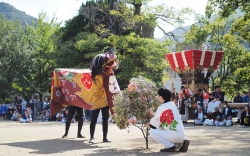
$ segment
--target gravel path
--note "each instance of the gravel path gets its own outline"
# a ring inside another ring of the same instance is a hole
[[[180,156],[185,155],[198,156],[202,155],[206,156],[210,155],[235,156],[250,156],[250,128],[241,128],[238,124],[231,127],[220,127],[198,126],[194,126],[191,124],[185,124],[185,128],[187,137],[191,142],[187,153],[173,152],[175,153],[160,153],[159,150],[164,146],[157,143],[150,138],[149,143],[149,149],[145,149],[145,141],[140,130],[135,127],[131,128],[129,133],[125,130],[119,130],[114,123],[109,124],[109,130],[108,137],[113,143],[102,143],[102,128],[101,124],[97,124],[96,129],[95,144],[88,144],[89,136],[89,122],[85,122],[83,126],[82,135],[87,137],[83,139],[76,138],[77,128],[77,123],[70,124],[71,125],[67,139],[60,139],[64,132],[65,124],[58,122],[35,122],[30,124],[26,124],[10,121],[0,121],[0,156],[15,156],[38,155],[51,155],[55,156],[70,155],[74,156],[76,155],[97,156],[104,155],[108,156],[125,155],[123,156],[132,155],[160,155],[171,155]]]

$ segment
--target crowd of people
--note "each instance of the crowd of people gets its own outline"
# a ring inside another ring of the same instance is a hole
[[[0,116],[5,120],[19,121],[22,123],[30,123],[34,120],[47,121],[59,121],[63,123],[65,123],[67,119],[68,113],[68,108],[66,108],[59,112],[55,115],[51,117],[50,110],[50,106],[49,99],[45,97],[43,103],[39,98],[35,98],[35,97],[36,96],[32,95],[28,102],[23,98],[20,96],[15,97],[12,103],[7,105],[3,100],[2,105],[0,105]],[[85,114],[88,114],[89,120],[91,120],[91,110],[84,110],[83,113],[83,117],[86,122],[87,119]],[[78,115],[76,111],[71,122],[75,122],[78,121]]]
[[[186,123],[189,118],[189,113],[192,107],[194,110],[194,125],[204,125],[227,126],[233,126],[232,118],[238,117],[236,123],[240,123],[244,127],[249,127],[250,125],[249,118],[250,120],[249,104],[250,106],[250,92],[243,92],[243,95],[240,94],[240,92],[236,92],[236,95],[231,102],[234,103],[246,103],[245,108],[241,107],[233,108],[229,106],[229,101],[226,100],[225,92],[221,90],[220,86],[215,86],[215,91],[211,93],[205,93],[202,88],[198,90],[194,95],[191,90],[186,88],[182,85],[181,90],[178,94],[178,105],[183,123]]]

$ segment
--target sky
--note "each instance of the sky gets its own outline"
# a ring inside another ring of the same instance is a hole
[[[78,14],[78,10],[82,3],[86,1],[87,0],[0,0],[0,2],[5,2],[10,4],[19,10],[23,11],[32,16],[36,18],[38,18],[39,11],[40,12],[46,12],[47,15],[49,19],[51,19],[55,16],[56,17],[58,22],[63,22],[69,19]],[[165,3],[168,5],[172,5],[176,8],[180,8],[189,7],[194,9],[196,13],[204,15],[206,3],[207,3],[207,0],[153,0],[148,4],[153,5],[155,5]],[[163,36],[163,34],[160,29],[156,29],[155,32],[155,38],[159,38]],[[190,16],[190,20],[186,21],[187,22],[183,25],[191,25],[194,21],[195,20],[191,17]],[[170,26],[164,26],[165,31],[167,32],[173,30],[174,28]]]

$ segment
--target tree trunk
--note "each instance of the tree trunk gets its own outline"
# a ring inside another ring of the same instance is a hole
[[[142,27],[142,23],[140,22],[136,22],[134,28],[134,32],[139,35],[141,34]],[[139,4],[132,3],[135,9],[134,12],[134,16],[139,15],[140,15],[141,9],[142,4],[141,3]]]
[[[149,133],[149,129],[147,127],[146,134],[146,138],[145,136],[146,144],[146,149],[148,149],[148,139]]]
[[[113,29],[111,30],[113,30],[113,34],[118,35],[120,34],[118,20],[117,21],[117,16],[112,16],[112,19],[114,23],[113,25]],[[118,0],[110,0],[110,10],[118,10],[118,5],[117,7]]]
[[[134,14],[135,15],[140,15],[142,3],[138,4],[133,3],[134,7],[135,7]]]
[[[110,0],[110,10],[118,10],[118,8],[117,4],[118,0]]]

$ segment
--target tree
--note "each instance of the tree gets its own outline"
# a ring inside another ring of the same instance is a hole
[[[228,18],[217,18],[212,22],[208,22],[204,16],[201,20],[194,25],[192,25],[190,31],[185,34],[186,41],[184,45],[191,44],[199,47],[194,48],[201,48],[201,43],[207,42],[212,44],[211,48],[216,51],[224,51],[223,59],[217,70],[213,73],[211,77],[212,83],[212,90],[215,83],[224,87],[224,89],[228,89],[234,91],[240,87],[232,88],[233,84],[229,84],[229,82],[237,82],[236,78],[239,78],[239,75],[234,74],[240,73],[239,70],[246,66],[248,60],[247,58],[248,54],[244,46],[238,36],[233,34],[229,31],[231,26],[235,19],[230,17]],[[242,71],[241,72],[246,73]]]
[[[169,51],[165,48],[171,44],[168,42],[161,43],[156,40],[152,39],[142,38],[138,35],[131,33],[130,35],[122,36],[112,35],[106,39],[107,38],[101,38],[97,35],[92,33],[80,33],[77,37],[77,41],[75,45],[77,49],[81,54],[76,61],[81,60],[81,65],[88,68],[90,63],[92,59],[96,54],[101,53],[106,47],[110,46],[117,47],[117,55],[120,62],[120,66],[116,72],[116,76],[119,81],[121,88],[126,87],[132,77],[136,77],[140,75],[152,80],[158,83],[161,82],[163,74],[163,70],[165,67],[164,55]]]
[[[151,108],[155,109],[158,108],[159,104],[156,97],[157,97],[157,89],[154,83],[151,81],[142,77],[137,77],[139,78],[131,78],[130,83],[127,88],[126,88],[122,91],[122,95],[118,94],[115,98],[114,102],[114,106],[113,108],[116,113],[114,116],[114,120],[115,120],[117,125],[120,129],[124,129],[128,128],[132,125],[135,126],[140,129],[145,139],[146,143],[146,147],[148,150],[148,142],[149,130],[145,125],[150,122],[151,115],[148,113],[147,108]]]
[[[33,50],[32,49],[27,41],[26,35],[25,33],[25,29],[22,27],[21,22],[14,20],[12,21],[6,20],[4,16],[0,16],[0,28],[1,26],[0,33],[0,84],[1,88],[0,93],[0,97],[2,97],[4,101],[5,100],[13,95],[18,93],[22,93],[24,88],[23,88],[18,85],[22,82],[23,78],[22,76],[29,72],[29,69],[32,68],[32,63],[34,62],[28,60],[31,60],[33,54]]]
[[[227,17],[229,16],[238,9],[242,10],[241,11],[246,13],[248,17],[250,14],[250,4],[248,0],[208,0],[208,4],[206,8],[207,15],[210,17],[214,12],[219,11],[220,15],[223,17]]]
[[[34,68],[26,78],[27,80],[31,80],[31,86],[32,84],[34,90],[40,94],[40,96],[44,93],[49,90],[51,80],[49,79],[53,70],[55,67],[53,58],[53,54],[55,51],[56,47],[55,42],[55,38],[56,38],[55,34],[59,29],[59,27],[60,23],[57,23],[55,18],[49,21],[46,20],[46,14],[44,13],[40,13],[39,18],[37,23],[34,22],[33,26],[28,26],[27,37],[35,52],[32,59],[34,63],[33,66]]]

